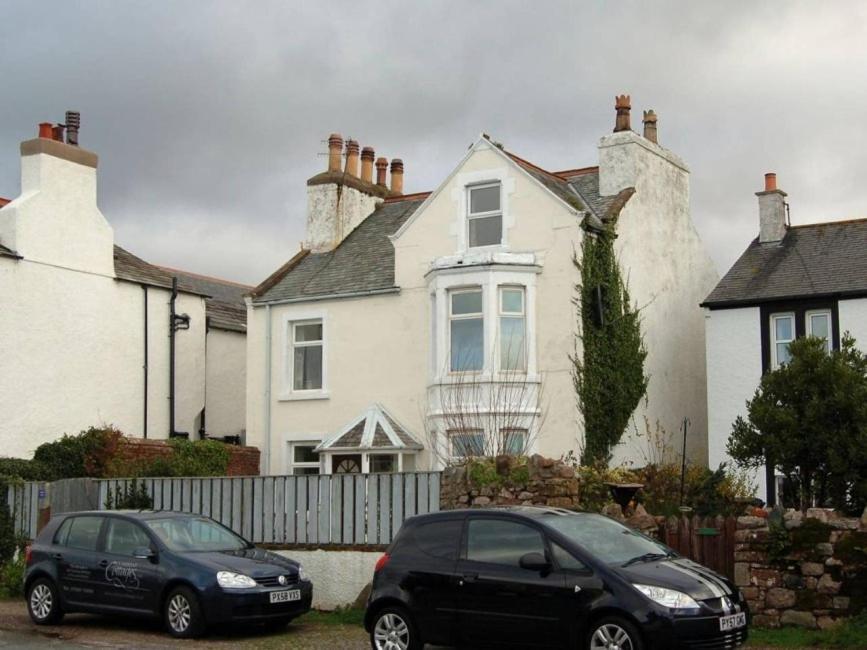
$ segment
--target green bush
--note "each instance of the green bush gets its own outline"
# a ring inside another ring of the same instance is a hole
[[[41,445],[35,449],[33,462],[45,468],[44,480],[57,480],[67,478],[90,477],[105,477],[109,466],[116,453],[123,436],[121,432],[111,425],[100,427],[92,427],[76,435],[65,434],[61,439]]]
[[[208,476],[225,475],[230,459],[230,454],[226,444],[213,440],[200,440],[192,442],[185,439],[177,438],[170,441],[174,453],[171,458],[170,463],[175,476]]]
[[[32,460],[0,457],[0,478],[14,479],[18,479],[26,481],[36,481],[45,480],[49,470],[42,463]]]
[[[4,502],[0,507],[0,565],[4,564],[10,561],[14,555],[16,549],[20,547],[22,541],[16,533],[13,520],[8,508]]]
[[[149,510],[153,508],[153,500],[147,490],[145,482],[133,480],[128,484],[122,487],[120,485],[116,486],[114,490],[109,489],[104,506],[109,510]]]
[[[5,598],[19,598],[23,596],[24,575],[26,568],[24,560],[23,553],[19,553],[19,556],[15,560],[11,560],[0,565],[0,597]]]

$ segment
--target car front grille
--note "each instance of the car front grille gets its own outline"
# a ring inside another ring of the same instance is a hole
[[[255,579],[260,586],[267,587],[287,587],[295,583],[295,579],[291,576],[286,574],[286,583],[282,585],[279,582],[279,576],[274,576],[258,578]]]
[[[746,640],[747,636],[747,628],[742,629],[709,637],[688,639],[681,639],[681,643],[684,648],[691,650],[724,650],[736,648],[743,644]]]

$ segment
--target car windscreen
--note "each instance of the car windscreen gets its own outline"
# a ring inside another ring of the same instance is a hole
[[[201,551],[235,551],[248,548],[249,544],[242,538],[223,526],[207,518],[192,516],[188,517],[172,517],[149,519],[144,522],[147,526],[170,550],[190,552]]]
[[[600,560],[609,564],[621,564],[644,556],[667,555],[672,551],[661,543],[652,540],[613,520],[601,515],[589,514],[579,514],[577,515],[556,515],[546,516],[543,520],[547,526],[558,531]]]

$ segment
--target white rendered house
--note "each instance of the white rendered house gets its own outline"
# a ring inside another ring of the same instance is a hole
[[[386,186],[387,161],[368,148],[349,140],[344,153],[341,136],[331,136],[328,170],[308,180],[307,239],[301,251],[254,290],[248,304],[247,438],[262,449],[264,471],[274,473],[320,472],[427,470],[476,448],[492,436],[500,436],[505,452],[513,447],[556,457],[581,448],[582,428],[572,384],[569,356],[575,349],[576,313],[573,301],[578,274],[572,261],[584,238],[609,219],[618,217],[618,251],[635,302],[642,306],[650,383],[647,398],[636,411],[636,430],[645,433],[644,417],[674,433],[685,416],[693,423],[687,453],[698,462],[706,462],[704,331],[699,303],[718,279],[692,224],[689,208],[689,172],[684,162],[656,142],[655,115],[648,119],[644,137],[629,129],[629,105],[619,107],[618,130],[600,139],[598,166],[551,173],[515,155],[484,134],[477,139],[433,192],[403,194],[403,161],[391,160],[391,186]],[[396,421],[414,445],[375,451],[346,433],[379,408]],[[615,452],[615,462],[643,462],[647,442],[630,431]],[[341,438],[339,460],[332,445]]]

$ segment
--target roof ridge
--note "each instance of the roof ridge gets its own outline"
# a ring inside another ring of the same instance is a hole
[[[819,226],[842,225],[867,222],[867,217],[862,217],[860,218],[854,218],[834,221],[809,223],[805,224],[791,225],[788,227],[791,229],[806,228]]]
[[[410,201],[423,200],[432,194],[432,191],[427,191],[423,192],[414,192],[416,193],[388,197],[384,199],[383,203],[396,203],[404,201]]]
[[[255,285],[250,285],[230,280],[183,270],[161,265],[153,265],[160,269],[170,273],[179,273],[200,279],[212,281],[223,284],[231,285],[247,289],[254,289]]]
[[[576,168],[553,172],[551,173],[554,175],[568,181],[572,177],[595,173],[599,171],[599,165],[594,166],[589,166],[581,168]]]

